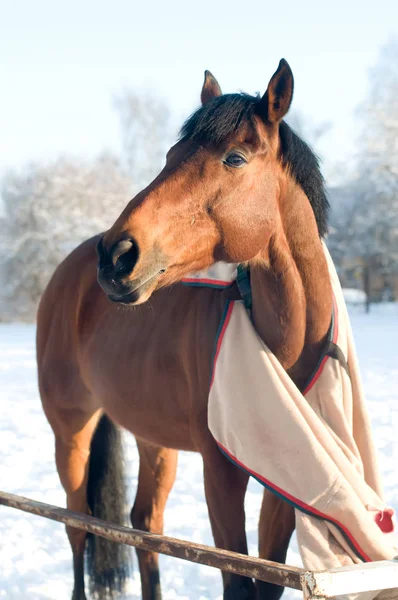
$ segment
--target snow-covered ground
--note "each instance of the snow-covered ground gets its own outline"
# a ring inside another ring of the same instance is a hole
[[[42,412],[37,389],[34,340],[35,330],[33,326],[15,324],[0,326],[0,489],[64,507],[64,497],[55,469],[53,457],[53,435]],[[0,507],[0,597],[9,600],[69,600],[72,588],[71,555],[63,525],[4,507]],[[352,308],[352,320],[375,436],[380,453],[388,502],[398,510],[398,353],[398,305],[374,306],[371,315],[364,315],[362,307]],[[196,455],[181,452],[177,479],[166,510],[166,531],[168,535],[207,544],[212,544],[203,490],[201,458]],[[170,558],[161,557],[161,577],[165,599],[203,600],[221,598],[221,584],[219,571]],[[252,480],[247,495],[247,530],[251,555],[256,555],[257,522],[262,488]],[[130,473],[130,490],[132,502],[137,476],[137,454],[131,436],[126,436]],[[135,572],[125,600],[140,599],[140,586],[135,562]],[[288,558],[290,564],[301,565],[296,543],[293,539]],[[300,597],[298,592],[286,591],[284,598],[290,599]]]

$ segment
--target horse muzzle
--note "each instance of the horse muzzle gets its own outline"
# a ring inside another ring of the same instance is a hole
[[[107,252],[101,237],[97,246],[98,262],[97,279],[101,287],[112,302],[124,304],[138,304],[147,300],[155,288],[160,277],[165,272],[164,261],[160,261],[158,252],[148,259],[136,269],[139,258],[139,251],[136,242],[130,238],[120,240]],[[136,276],[132,278],[133,272]]]

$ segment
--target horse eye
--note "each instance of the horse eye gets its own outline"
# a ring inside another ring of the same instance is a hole
[[[224,160],[223,162],[228,166],[233,167],[238,167],[243,166],[247,162],[245,158],[240,154],[233,152],[229,154],[228,154]]]

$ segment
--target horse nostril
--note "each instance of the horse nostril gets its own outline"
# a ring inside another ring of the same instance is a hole
[[[133,240],[129,239],[130,240],[123,240],[114,246],[111,253],[112,261],[115,268],[116,275],[119,276],[130,273],[133,269],[138,259],[138,248],[136,244]]]

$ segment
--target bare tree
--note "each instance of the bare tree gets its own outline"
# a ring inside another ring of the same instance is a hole
[[[83,164],[81,160],[61,159],[45,166],[33,164],[19,172],[9,172],[3,180],[2,191],[4,213],[0,221],[1,236],[0,241],[0,320],[16,319],[33,320],[38,301],[52,273],[61,260],[81,241],[109,227],[131,197],[131,182],[121,170],[118,160],[109,155],[103,155],[95,161]]]

